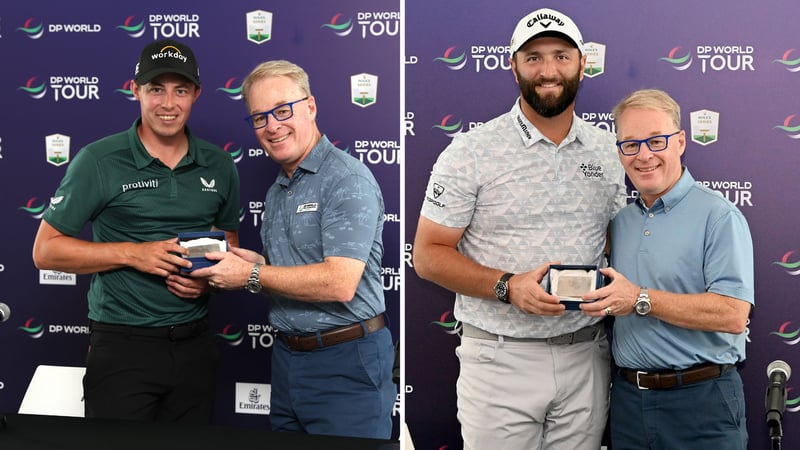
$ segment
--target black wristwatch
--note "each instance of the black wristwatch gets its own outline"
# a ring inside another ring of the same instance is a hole
[[[260,282],[260,269],[262,265],[261,263],[256,263],[253,267],[251,271],[250,276],[245,287],[246,290],[252,293],[258,293],[262,290],[262,286]]]
[[[509,296],[508,280],[515,274],[513,273],[505,273],[496,283],[494,287],[494,291],[497,299],[498,300],[504,303],[510,303]]]

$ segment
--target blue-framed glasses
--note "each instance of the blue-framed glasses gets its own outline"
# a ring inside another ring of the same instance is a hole
[[[284,121],[290,119],[293,115],[293,105],[306,100],[310,97],[307,96],[303,98],[292,102],[279,105],[268,111],[256,113],[246,117],[244,120],[254,129],[259,129],[267,126],[269,114],[271,115],[278,121]]]
[[[621,153],[626,156],[633,156],[639,154],[642,143],[646,144],[651,152],[657,152],[665,150],[668,146],[669,138],[680,133],[680,130],[670,134],[652,136],[648,138],[639,140],[633,140],[617,141],[616,145]]]

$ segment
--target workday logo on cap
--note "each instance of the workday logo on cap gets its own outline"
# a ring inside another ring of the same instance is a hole
[[[198,86],[200,85],[199,70],[194,54],[189,47],[175,40],[166,39],[153,42],[144,48],[136,66],[135,75],[135,81],[139,84],[146,84],[159,75],[170,73],[178,74],[186,78]]]

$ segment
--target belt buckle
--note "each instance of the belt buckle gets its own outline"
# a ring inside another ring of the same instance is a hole
[[[552,337],[547,340],[548,344],[555,345],[567,345],[572,344],[574,339],[575,333],[568,333],[568,334]]]
[[[643,375],[648,375],[648,373],[643,371],[637,371],[636,374],[636,384],[638,389],[643,390],[648,390],[650,389],[642,386],[641,385],[640,380],[640,376]]]

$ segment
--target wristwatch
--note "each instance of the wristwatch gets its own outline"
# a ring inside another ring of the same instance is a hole
[[[261,263],[256,263],[253,267],[250,274],[249,278],[245,287],[246,290],[252,293],[259,293],[262,289],[259,276],[262,265]]]
[[[505,273],[496,283],[494,287],[494,291],[497,299],[504,303],[510,303],[509,296],[508,280],[515,274],[513,273]]]
[[[641,287],[639,295],[634,305],[634,309],[637,314],[641,316],[645,316],[649,314],[651,310],[651,304],[647,287]]]

